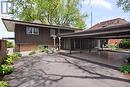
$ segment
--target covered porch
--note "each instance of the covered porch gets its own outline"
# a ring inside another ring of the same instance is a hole
[[[102,48],[105,43],[106,42],[101,42],[109,39],[117,39],[130,38],[130,23],[126,24],[114,26],[98,29],[88,30],[82,31],[84,32],[72,33],[59,36],[63,39],[62,40],[61,47],[64,47],[61,49],[67,50],[67,51],[61,53],[66,53],[73,57],[78,58],[89,61],[97,63],[104,64],[109,66],[118,67],[123,64],[124,64],[125,59],[130,57],[130,52],[124,53],[126,52],[116,52],[104,51],[103,48]]]

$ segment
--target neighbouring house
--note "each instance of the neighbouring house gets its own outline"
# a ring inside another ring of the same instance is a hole
[[[115,18],[117,19],[113,19],[101,22],[96,24],[89,29],[98,29],[108,27],[119,25],[130,23],[124,19],[120,18]],[[105,40],[101,40],[101,47],[105,41],[105,43],[104,45],[116,45],[120,43],[121,39],[107,39]]]
[[[39,45],[44,45],[45,47],[49,47],[49,48],[53,47],[57,48],[58,46],[58,42],[60,38],[56,37],[56,35],[63,33],[70,33],[74,32],[80,29],[74,28],[66,27],[54,25],[51,25],[43,24],[39,21],[33,21],[33,23],[21,21],[16,20],[6,19],[2,18],[2,20],[7,30],[8,31],[10,32],[14,32],[15,38],[14,37],[15,45],[15,50],[18,51],[28,51],[36,49]]]
[[[3,61],[5,57],[6,58],[7,53],[6,40],[0,40],[0,65]]]

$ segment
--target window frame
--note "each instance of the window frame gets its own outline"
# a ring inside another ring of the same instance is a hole
[[[54,29],[50,29],[50,36],[53,37],[51,36],[56,35],[56,30]]]
[[[26,34],[29,35],[39,35],[39,28],[35,27],[28,27],[27,25],[26,30]]]

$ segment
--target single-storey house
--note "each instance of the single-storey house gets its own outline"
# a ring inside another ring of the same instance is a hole
[[[116,43],[118,39],[130,37],[129,32],[130,34],[130,24],[126,21],[123,19],[118,18],[116,19],[106,21],[95,25],[89,29],[88,30],[84,30],[79,32],[81,29],[66,27],[54,25],[51,25],[43,24],[38,21],[34,21],[33,23],[21,21],[8,19],[3,19],[2,17],[2,20],[5,25],[6,29],[10,32],[14,32],[15,34],[15,39],[14,37],[15,43],[15,50],[18,51],[29,51],[35,49],[40,45],[45,45],[43,46],[52,48],[50,47],[65,49],[73,50],[80,49],[80,50],[85,49],[101,48],[104,44],[108,44],[108,40],[112,40],[110,39],[117,40],[115,41]]]
[[[12,32],[14,32],[15,38],[14,37],[15,45],[15,50],[18,51],[29,51],[35,49],[40,45],[43,45],[47,47],[53,47],[57,48],[58,46],[58,42],[60,38],[56,37],[58,34],[65,33],[70,33],[74,32],[80,29],[74,28],[66,27],[54,25],[51,25],[43,24],[38,21],[34,21],[33,23],[21,21],[9,19],[6,19],[2,18],[2,20],[7,30],[7,31]]]

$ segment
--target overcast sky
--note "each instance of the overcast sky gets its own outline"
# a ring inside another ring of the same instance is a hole
[[[93,21],[93,25],[102,21],[116,18],[122,18],[128,20],[126,21],[130,21],[130,14],[128,13],[124,13],[124,11],[120,8],[118,8],[116,4],[117,0],[92,0],[91,4],[90,6],[89,0],[84,0],[84,2],[82,2],[82,7],[81,12],[86,13],[88,13],[89,17],[85,19],[87,27],[86,25],[86,28],[89,28],[91,24],[91,16],[90,18],[91,8],[90,10],[92,4]],[[2,22],[1,19],[0,20],[0,38],[3,37],[14,37],[14,34],[12,33],[7,32],[7,31]],[[5,18],[11,18],[7,15],[4,15],[0,13],[0,18]],[[0,0],[1,1],[3,0]]]

